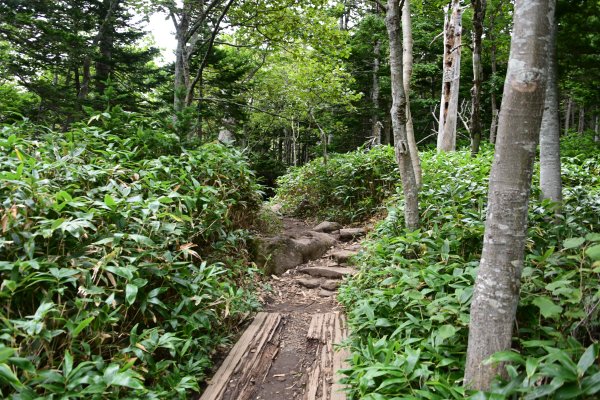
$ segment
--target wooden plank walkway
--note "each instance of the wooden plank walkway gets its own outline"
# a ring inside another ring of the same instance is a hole
[[[270,313],[260,312],[232,349],[199,400],[250,400],[254,398],[257,382],[264,382],[269,374],[269,370],[279,351],[282,322],[285,317],[279,313]],[[315,349],[315,361],[308,371],[304,371],[307,377],[303,400],[345,400],[346,396],[342,386],[339,382],[338,370],[346,367],[344,362],[350,355],[345,349],[339,350],[335,347],[347,337],[347,330],[345,316],[339,312],[313,314],[306,338],[307,343],[311,349]]]

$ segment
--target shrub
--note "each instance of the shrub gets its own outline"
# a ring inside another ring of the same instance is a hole
[[[292,168],[287,175],[280,177],[274,201],[279,202],[283,205],[283,211],[300,217],[323,218],[344,223],[364,220],[382,210],[383,201],[391,195],[400,179],[394,159],[394,149],[389,146],[378,146],[370,150],[360,149],[351,153],[332,155],[326,165],[321,158],[312,161],[302,167]]]
[[[99,127],[83,126],[65,134],[42,132],[34,126],[3,126],[0,136],[0,274],[1,278],[0,393],[2,398],[29,399],[47,396],[65,398],[187,398],[190,391],[197,391],[214,354],[229,338],[238,324],[258,304],[250,292],[257,272],[247,264],[247,227],[252,224],[260,205],[259,189],[242,153],[215,143],[176,155],[174,146],[153,148],[152,130],[111,132]]]
[[[349,344],[352,351],[351,365],[346,371],[351,397],[364,400],[405,399],[458,399],[468,395],[462,385],[468,333],[469,311],[474,282],[481,252],[491,151],[485,149],[477,158],[470,158],[466,152],[447,154],[423,153],[424,184],[420,196],[422,229],[410,233],[403,228],[401,195],[396,195],[387,219],[379,225],[366,245],[366,251],[360,262],[361,271],[340,289],[340,299],[347,308],[352,333]],[[594,232],[599,224],[598,189],[592,185],[596,176],[580,177],[583,171],[599,167],[597,162],[570,164],[568,157],[564,162],[565,182],[577,182],[582,186],[566,187],[561,223],[556,223],[551,203],[537,201],[534,191],[530,208],[530,224],[517,325],[518,331],[513,347],[519,351],[495,355],[495,361],[514,361],[508,382],[497,382],[492,393],[471,394],[476,398],[505,398],[512,395],[526,396],[531,399],[550,395],[565,396],[571,392],[584,398],[600,391],[598,366],[588,361],[597,357],[599,287],[598,262],[592,263],[600,257],[600,235]]]

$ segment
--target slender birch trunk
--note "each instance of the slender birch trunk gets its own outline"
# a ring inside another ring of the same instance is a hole
[[[416,183],[419,188],[422,184],[422,173],[419,155],[414,133],[414,129],[410,105],[410,84],[413,71],[413,47],[412,26],[410,4],[410,0],[405,0],[402,11],[402,26],[403,48],[403,83],[406,101],[406,114],[407,118],[406,127],[408,143],[410,149],[411,161],[414,172]]]
[[[578,133],[583,133],[585,128],[585,107],[582,105],[580,105],[579,109],[578,128]]]
[[[386,26],[389,38],[392,99],[391,116],[395,150],[400,173],[405,201],[404,215],[406,227],[413,230],[418,228],[419,224],[418,195],[418,189],[412,164],[406,129],[406,101],[403,82],[403,73],[401,33],[400,20],[401,21],[399,0],[388,0],[386,12]]]
[[[482,256],[472,298],[467,356],[464,381],[466,386],[479,390],[488,390],[495,376],[506,373],[503,364],[484,363],[492,354],[511,348],[514,320],[519,299],[520,279],[523,264],[527,227],[527,214],[533,168],[543,110],[547,72],[546,62],[550,41],[550,31],[549,4],[554,0],[517,0],[514,9],[514,22],[510,54],[499,123],[496,150],[490,177],[487,215]]]
[[[381,144],[381,131],[379,119],[379,103],[380,91],[379,78],[381,41],[377,40],[374,46],[373,53],[374,57],[373,61],[372,80],[372,108],[373,106],[372,115],[372,137],[375,144]]]
[[[443,80],[438,133],[437,146],[437,151],[454,151],[456,147],[456,132],[458,109],[458,100],[460,77],[460,63],[462,40],[462,10],[460,6],[460,0],[453,0],[451,7],[446,7],[446,16],[444,28]]]
[[[497,60],[496,53],[497,49],[496,38],[494,33],[495,19],[498,14],[501,10],[502,3],[500,1],[490,16],[489,27],[489,40],[491,44],[490,49],[490,58],[492,78],[495,79],[497,72]],[[493,86],[490,94],[492,117],[490,128],[490,142],[495,144],[496,138],[499,110],[497,103],[497,100],[495,86]]]
[[[569,97],[567,103],[565,115],[565,120],[564,133],[566,136],[569,132],[571,118],[571,114],[573,103],[573,101],[571,97]]]
[[[482,45],[483,25],[487,3],[487,0],[472,0],[473,16],[473,24],[472,41],[473,49],[472,53],[473,75],[473,85],[471,89],[472,102],[470,128],[471,126],[471,155],[478,154],[482,135],[482,128],[480,111],[482,76],[483,74],[481,62]]]
[[[551,39],[548,57],[548,75],[544,111],[540,131],[540,187],[543,199],[549,199],[557,203],[562,201],[561,165],[560,156],[560,126],[558,104],[557,69],[556,60],[556,36],[557,26],[554,20],[551,25]],[[554,6],[551,11],[554,17]]]

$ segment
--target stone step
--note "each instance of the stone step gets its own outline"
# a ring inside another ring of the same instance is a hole
[[[340,280],[332,279],[328,279],[313,277],[299,277],[294,280],[295,283],[309,289],[321,288],[327,291],[336,291],[340,284]]]
[[[310,275],[314,277],[320,277],[332,279],[341,279],[345,276],[349,275],[353,275],[357,272],[354,269],[345,267],[338,266],[336,267],[313,267],[303,268],[298,271]]]
[[[347,228],[345,229],[341,229],[340,232],[340,240],[344,241],[348,241],[362,237],[366,235],[367,231],[366,229],[362,228]]]
[[[339,263],[347,263],[351,257],[352,257],[358,254],[358,251],[354,251],[342,249],[338,249],[329,254],[333,259]]]

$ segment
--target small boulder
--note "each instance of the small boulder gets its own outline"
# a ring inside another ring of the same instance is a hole
[[[320,287],[325,290],[332,291],[333,291],[337,290],[340,284],[340,281],[338,280],[327,280],[320,284]]]
[[[367,232],[364,228],[347,228],[345,229],[341,229],[340,232],[340,240],[345,241],[349,241],[354,239],[357,238],[365,236]]]
[[[359,253],[354,251],[344,250],[338,250],[331,253],[331,257],[339,263],[347,263],[351,257],[352,257]]]
[[[309,289],[311,289],[319,287],[321,283],[321,280],[317,278],[297,278],[296,281],[299,284]]]
[[[306,268],[300,269],[300,272],[308,274],[314,277],[322,277],[330,279],[341,279],[347,275],[352,275],[356,273],[356,271],[350,268],[340,267],[310,267]]]
[[[319,296],[322,297],[330,297],[335,295],[336,293],[334,291],[330,291],[323,289],[319,292]]]
[[[313,231],[318,232],[323,232],[328,233],[336,231],[341,229],[342,227],[339,223],[333,222],[325,221],[318,224],[315,228],[314,226]]]

